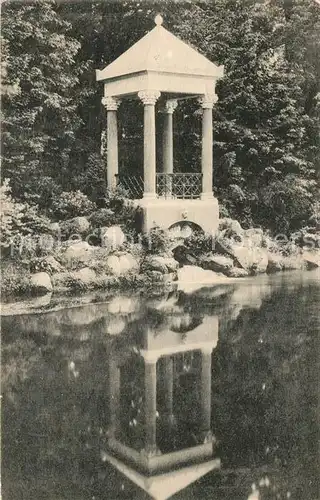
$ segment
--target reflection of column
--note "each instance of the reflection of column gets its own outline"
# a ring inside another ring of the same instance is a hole
[[[212,349],[212,345],[207,347],[201,348],[201,398],[200,402],[201,406],[201,412],[200,416],[201,420],[201,426],[200,424],[201,434],[205,437],[211,435],[211,367]]]
[[[155,454],[157,449],[156,446],[156,413],[157,385],[156,369],[157,357],[153,356],[146,350],[144,354],[145,366],[145,452],[149,455]]]
[[[165,191],[166,196],[171,195],[172,183],[171,174],[173,174],[173,113],[178,104],[177,100],[168,100],[166,103],[164,113],[163,143],[163,174],[169,174],[165,179]]]
[[[145,90],[139,92],[138,96],[142,101],[144,105],[144,197],[155,197],[156,193],[156,142],[155,119],[155,103],[160,96],[160,92],[156,90]]]
[[[165,393],[164,400],[164,411],[169,423],[171,423],[173,418],[173,359],[170,357],[164,357],[162,361],[164,369],[164,389]]]
[[[105,107],[107,112],[107,185],[108,189],[113,189],[116,187],[118,170],[118,141],[117,118],[117,109],[119,105],[119,100],[112,97],[102,97],[102,103]]]
[[[120,408],[120,369],[114,359],[110,359],[109,364],[109,377],[110,397],[109,401],[110,417],[110,429],[109,427],[110,437],[115,438],[119,428]]]
[[[212,188],[213,178],[213,154],[212,147],[213,149],[212,110],[213,106],[217,99],[216,94],[207,94],[202,97],[200,101],[203,109],[202,124],[202,188],[201,199],[213,198]]]

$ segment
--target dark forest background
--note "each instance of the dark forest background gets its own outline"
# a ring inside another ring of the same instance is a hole
[[[106,191],[105,180],[105,161],[101,154],[101,135],[105,127],[105,113],[101,105],[103,86],[95,82],[95,72],[111,62],[153,27],[155,15],[160,12],[164,19],[164,26],[182,39],[195,47],[212,61],[225,66],[225,76],[216,89],[220,99],[214,109],[214,190],[221,204],[221,214],[237,218],[245,226],[258,225],[276,231],[292,232],[303,227],[316,227],[319,221],[320,109],[320,5],[314,0],[271,0],[157,1],[69,1],[49,0],[15,1],[2,3],[2,179],[8,179],[14,200],[38,206],[40,212],[48,215],[59,198],[80,191],[95,203],[101,204]],[[201,117],[197,105],[187,102],[175,111],[175,171],[197,171],[200,167],[200,147]],[[143,112],[141,103],[132,101],[120,107],[119,114],[121,172],[140,173],[142,165],[142,138]]]

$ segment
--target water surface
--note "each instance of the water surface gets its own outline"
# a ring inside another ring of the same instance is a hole
[[[8,315],[2,318],[3,466],[3,496],[5,500],[36,499],[144,499],[146,495],[101,459],[111,423],[109,404],[110,373],[108,366],[113,350],[124,358],[121,386],[121,416],[119,426],[120,437],[129,445],[140,451],[145,438],[142,382],[143,374],[139,356],[145,333],[149,331],[159,347],[171,339],[182,343],[191,338],[217,340],[212,353],[211,394],[211,428],[217,442],[215,454],[221,458],[221,472],[212,472],[174,497],[178,499],[247,499],[254,483],[262,499],[319,500],[319,312],[320,296],[319,273],[314,271],[263,276],[215,287],[204,287],[187,294],[180,290],[157,296],[136,294],[95,298],[92,304],[32,314]],[[158,381],[157,412],[157,445],[163,453],[195,445],[199,437],[199,415],[201,411],[201,391],[199,387],[199,349],[187,353],[174,355],[174,386],[172,410],[174,424],[169,433],[163,417],[166,404],[162,384],[162,363],[157,363]]]

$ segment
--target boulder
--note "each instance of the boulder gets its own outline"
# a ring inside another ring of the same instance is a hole
[[[222,218],[224,219],[220,219],[219,224],[219,229],[218,227],[219,232],[225,231],[228,232],[224,234],[229,234],[230,236],[234,235],[238,235],[242,236],[243,234],[243,230],[239,222],[230,218]]]
[[[233,268],[228,269],[226,273],[226,274],[228,277],[237,278],[248,277],[250,273],[249,272],[248,270],[241,268],[235,267],[231,267]]]
[[[308,270],[314,269],[320,267],[320,250],[316,251],[304,251],[302,254],[302,258],[306,265]]]
[[[228,282],[229,278],[210,270],[205,270],[198,266],[184,266],[177,271],[178,277],[178,281],[179,289],[190,292],[202,286],[209,285],[213,285],[217,283],[224,283]]]
[[[53,289],[51,279],[49,274],[45,272],[39,272],[32,275],[31,274],[30,283],[31,289],[33,293],[40,294],[45,294],[52,291]]]
[[[61,229],[65,237],[69,237],[73,236],[73,240],[77,236],[80,238],[87,235],[90,231],[90,224],[87,218],[83,216],[79,216],[72,219],[67,220],[61,223]]]
[[[227,257],[223,255],[210,254],[201,257],[199,262],[202,268],[214,271],[219,273],[220,272],[227,274],[229,270],[233,268],[233,260],[231,257]]]
[[[63,255],[63,259],[66,261],[66,265],[71,265],[73,261],[87,263],[92,257],[95,249],[96,248],[83,241],[81,241],[69,245]]]
[[[138,272],[139,268],[139,263],[131,254],[127,253],[126,254],[119,256],[119,258],[120,274],[124,274],[128,272]]]
[[[198,261],[197,257],[190,252],[184,245],[179,245],[173,249],[173,255],[175,260],[181,265],[197,265]]]
[[[54,222],[49,225],[49,227],[50,233],[55,236],[56,236],[60,235],[61,231],[61,230],[60,226],[58,222]]]
[[[125,236],[120,226],[112,226],[108,227],[102,227],[101,230],[101,246],[110,248],[114,250],[122,246],[125,240]]]
[[[284,257],[283,256],[282,262],[283,270],[303,270],[307,269],[307,263],[303,260],[302,256],[297,254],[298,255],[292,255]]]
[[[249,229],[244,231],[244,237],[246,241],[246,245],[250,247],[261,247],[263,246],[264,238],[263,230],[259,228],[251,228]]]
[[[160,256],[151,256],[153,257],[148,257],[142,262],[141,267],[141,271],[143,272],[156,271],[162,274],[164,274],[168,273],[168,269],[165,262],[165,258]]]
[[[268,253],[268,258],[267,273],[270,274],[282,271],[283,269],[283,255]]]
[[[225,239],[221,240],[219,239],[216,243],[216,250],[219,250],[220,252],[232,257],[237,266],[247,270],[255,274],[263,273],[266,272],[267,267],[268,263],[268,254],[266,248],[252,247],[245,244],[236,244],[235,242],[231,243],[230,241]]]
[[[88,267],[86,267],[74,272],[70,274],[72,278],[83,283],[87,285],[93,284],[96,280],[96,274],[93,270]]]
[[[121,273],[120,262],[119,257],[114,255],[110,255],[107,259],[106,263],[112,275],[119,276]]]

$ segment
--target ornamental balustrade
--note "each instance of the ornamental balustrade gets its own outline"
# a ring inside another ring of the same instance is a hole
[[[156,193],[158,197],[168,199],[199,199],[201,194],[202,184],[202,173],[156,173]],[[123,188],[131,199],[140,199],[143,197],[144,189],[144,181],[142,176],[122,175],[117,176],[118,181],[117,184]]]

